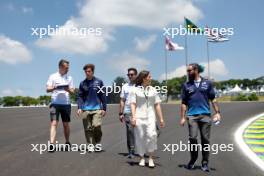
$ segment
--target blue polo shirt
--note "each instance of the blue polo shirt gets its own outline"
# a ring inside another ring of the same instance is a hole
[[[103,83],[104,82],[99,79],[95,77],[92,77],[94,78],[90,80],[86,79],[80,83],[78,95],[78,99],[77,101],[78,105],[78,109],[81,109],[87,111],[97,110],[101,109],[106,110],[106,102],[105,89],[102,89],[104,85]]]
[[[187,116],[207,115],[210,116],[211,114],[209,100],[213,100],[215,97],[215,93],[212,82],[201,77],[201,81],[198,87],[196,86],[194,81],[190,81],[183,84],[182,87],[182,93],[181,97],[182,99],[182,103],[186,105],[187,107]]]

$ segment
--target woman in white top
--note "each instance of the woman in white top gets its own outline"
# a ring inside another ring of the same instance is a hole
[[[140,160],[139,165],[141,166],[145,166],[145,162],[144,155],[145,153],[149,153],[149,167],[155,167],[153,159],[153,153],[157,148],[157,140],[156,121],[155,110],[160,120],[160,126],[164,128],[164,122],[160,104],[161,100],[159,97],[158,93],[155,88],[151,86],[151,76],[149,71],[141,71],[138,76],[136,80],[136,87],[131,91],[130,98],[132,116],[131,123],[135,128],[135,136],[136,150],[140,156]]]

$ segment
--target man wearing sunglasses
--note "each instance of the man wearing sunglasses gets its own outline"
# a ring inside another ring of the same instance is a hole
[[[134,129],[130,122],[131,118],[131,111],[130,106],[129,95],[132,89],[135,85],[134,86],[134,82],[137,76],[137,70],[134,68],[130,68],[129,67],[127,77],[128,75],[129,83],[123,84],[120,96],[120,102],[119,119],[122,123],[125,122],[126,126],[127,143],[128,153],[128,158],[134,158],[135,146],[134,133]]]
[[[208,162],[209,156],[208,146],[210,145],[210,130],[212,122],[220,121],[221,117],[219,107],[215,99],[215,93],[212,82],[209,80],[205,79],[200,76],[204,69],[200,64],[194,63],[189,65],[187,69],[189,81],[183,84],[182,89],[182,97],[181,110],[180,117],[181,115],[180,125],[184,126],[185,121],[188,120],[189,134],[189,138],[190,146],[198,146],[197,136],[200,131],[202,150],[202,165],[201,169],[206,172],[209,172]],[[191,158],[186,168],[190,170],[194,169],[194,165],[198,157],[198,147],[191,147],[190,152]],[[215,114],[211,120],[210,104],[208,103],[211,101]]]

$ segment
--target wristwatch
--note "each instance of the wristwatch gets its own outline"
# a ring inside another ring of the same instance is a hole
[[[121,112],[120,111],[119,116],[123,115],[125,114]]]

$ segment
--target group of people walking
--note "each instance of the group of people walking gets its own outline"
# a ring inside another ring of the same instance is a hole
[[[126,127],[128,158],[134,158],[137,154],[139,157],[139,166],[146,166],[145,156],[148,156],[148,166],[152,168],[156,166],[153,158],[153,154],[157,147],[157,120],[156,115],[158,116],[159,122],[161,128],[165,127],[165,124],[161,107],[161,100],[157,91],[151,84],[152,77],[149,71],[144,70],[139,73],[136,68],[129,68],[127,73],[128,79],[128,83],[123,84],[120,95],[119,119]],[[189,133],[189,140],[191,144],[197,144],[198,131],[200,131],[201,137],[201,142],[203,147],[210,142],[210,129],[212,121],[219,121],[221,118],[219,107],[215,99],[215,94],[212,82],[201,77],[200,74],[204,69],[198,64],[190,64],[187,69],[188,75],[188,81],[182,85],[182,101],[181,105],[180,122],[182,126],[188,121]],[[105,93],[102,91],[104,86],[103,81],[94,76],[95,66],[92,64],[86,64],[83,68],[85,75],[85,79],[79,84],[78,97],[77,101],[78,105],[77,115],[82,118],[85,135],[87,143],[95,145],[100,144],[102,136],[102,118],[106,115],[107,107]],[[69,62],[63,59],[59,61],[59,71],[51,75],[47,82],[47,91],[52,93],[51,99],[50,112],[51,123],[50,132],[50,142],[55,143],[56,131],[58,124],[60,115],[64,128],[65,144],[70,145],[70,129],[69,124],[71,111],[70,94],[74,93],[74,89],[73,78],[68,75]],[[209,171],[208,163],[209,159],[209,152],[202,150],[202,158],[202,171]],[[198,156],[198,151],[190,151],[191,155],[190,161],[186,166],[187,169],[193,169]],[[211,118],[210,103],[211,100],[215,113]]]

